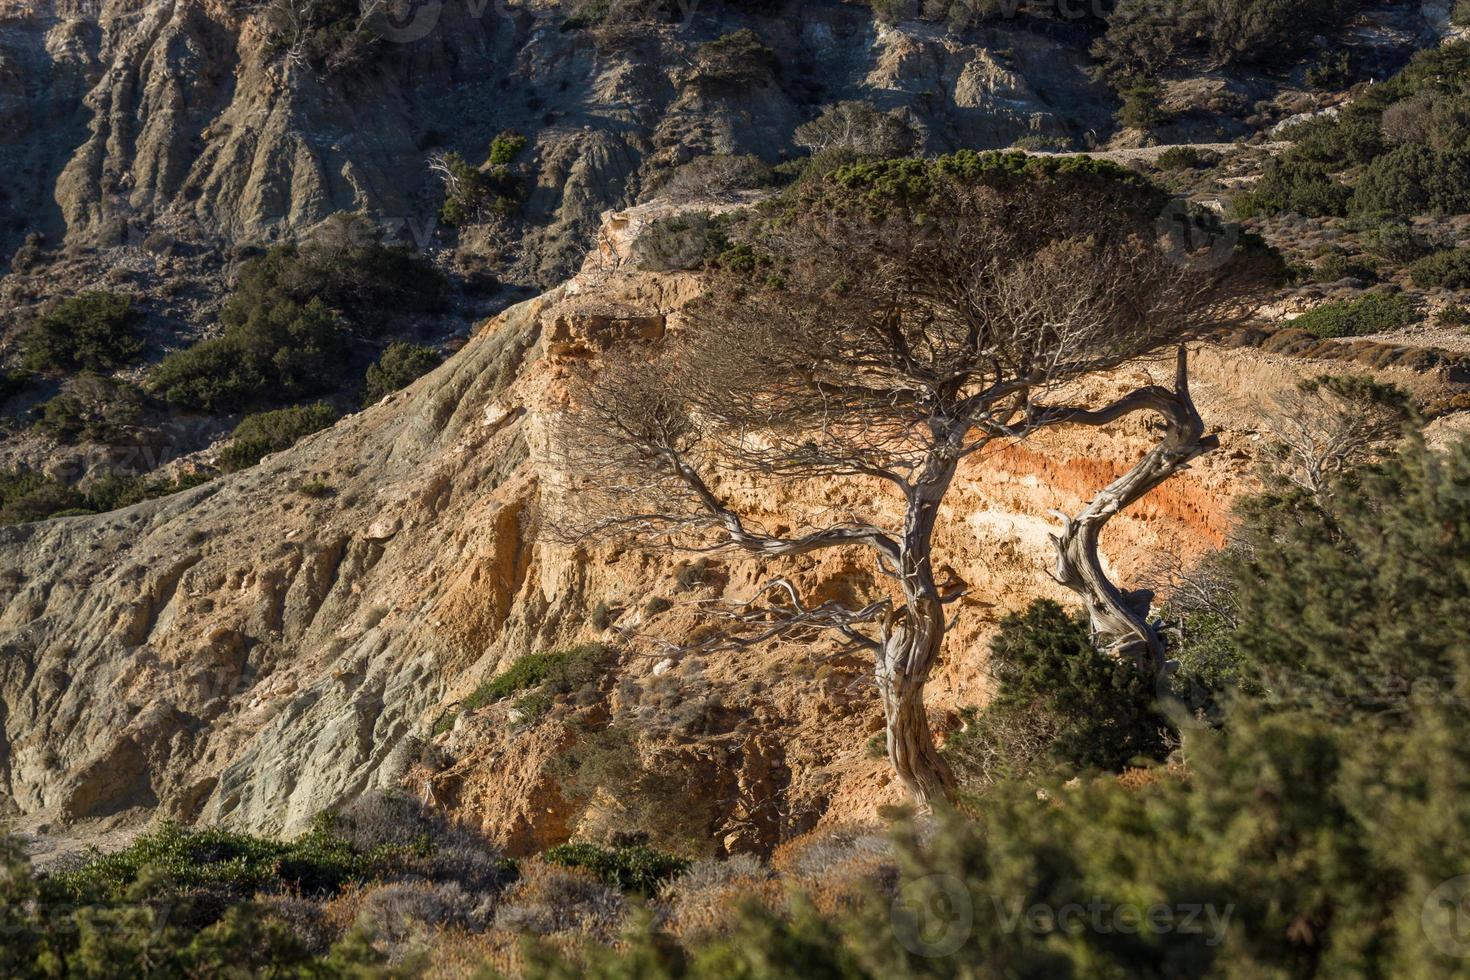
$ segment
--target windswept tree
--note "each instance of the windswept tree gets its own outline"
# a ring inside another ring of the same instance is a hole
[[[1105,521],[1212,446],[1189,398],[1182,345],[1176,388],[1146,387],[1097,408],[1066,400],[1072,382],[1157,352],[1240,315],[1240,299],[1261,263],[1214,249],[1200,262],[1160,230],[1170,202],[1156,188],[1120,169],[1092,161],[965,153],[935,161],[890,161],[845,168],[747,221],[735,232],[688,327],[661,342],[586,369],[562,438],[578,478],[565,522],[585,535],[616,535],[773,559],[837,548],[867,550],[889,589],[865,604],[806,603],[791,582],[777,578],[735,614],[711,648],[738,649],[779,637],[804,640],[830,629],[844,642],[871,651],[886,717],[888,754],[898,777],[922,807],[952,794],[953,778],[933,742],[922,696],[962,590],[942,582],[932,540],[947,493],[965,460],[1052,426],[1105,424],[1135,412],[1156,411],[1165,423],[1160,445],[1058,534],[1058,578],[1082,594],[1101,644],[1156,671],[1163,666],[1164,644],[1138,606],[1106,579],[1095,549]],[[855,480],[876,488],[865,511],[837,515],[819,498],[782,516],[780,531],[762,528],[722,491],[733,480]]]

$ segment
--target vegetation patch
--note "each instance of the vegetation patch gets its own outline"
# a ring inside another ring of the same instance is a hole
[[[1420,316],[1417,304],[1411,297],[1403,293],[1382,291],[1369,293],[1355,300],[1324,304],[1298,317],[1289,324],[1294,328],[1304,330],[1322,339],[1361,336],[1392,331],[1414,323]]]
[[[220,466],[229,472],[255,465],[265,456],[288,448],[304,437],[329,426],[337,419],[337,412],[325,403],[319,402],[314,404],[286,408],[250,415],[244,418],[235,429],[228,444],[219,452]]]
[[[365,405],[375,404],[391,393],[401,389],[435,368],[443,361],[437,350],[428,346],[404,342],[395,342],[387,347],[377,361],[368,368],[364,379],[363,400]]]
[[[604,883],[620,890],[652,895],[662,884],[687,870],[690,863],[682,858],[660,852],[642,844],[605,848],[588,842],[572,842],[548,849],[543,856],[550,863],[587,870]]]
[[[599,644],[585,644],[562,650],[529,654],[518,659],[505,671],[480,686],[461,703],[464,710],[474,710],[485,705],[501,701],[519,692],[538,687],[549,693],[568,694],[601,677],[613,653],[612,648]]]
[[[26,367],[40,371],[58,371],[87,370],[99,372],[113,370],[131,363],[143,352],[143,342],[137,332],[144,316],[132,306],[131,298],[113,293],[95,291],[83,293],[54,305],[26,332],[21,341],[21,358]]]

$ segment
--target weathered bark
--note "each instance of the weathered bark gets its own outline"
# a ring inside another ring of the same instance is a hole
[[[920,477],[910,491],[897,571],[905,602],[884,625],[877,655],[876,677],[885,712],[888,754],[897,776],[922,811],[929,812],[937,802],[953,800],[956,785],[952,772],[935,747],[924,701],[924,690],[946,634],[944,602],[933,576],[932,537],[941,504],[959,467],[956,448],[963,440],[964,430],[957,426],[935,426],[935,446]]]
[[[1147,669],[1163,674],[1168,668],[1166,640],[1148,618],[1151,594],[1122,592],[1105,574],[1098,553],[1099,538],[1108,520],[1187,467],[1192,460],[1218,447],[1218,438],[1206,435],[1204,424],[1189,393],[1187,350],[1181,346],[1177,358],[1174,391],[1155,386],[1137,391],[1099,412],[1049,409],[1054,422],[1101,425],[1138,410],[1151,410],[1163,417],[1164,434],[1157,446],[1127,473],[1102,490],[1076,518],[1059,515],[1065,523],[1061,534],[1051,536],[1058,555],[1053,577],[1082,597],[1089,613],[1092,629],[1102,645],[1119,657],[1131,657]]]
[[[943,620],[941,612],[936,633],[932,620],[916,630],[905,623],[893,627],[877,657],[876,678],[885,713],[888,756],[898,779],[922,811],[930,811],[936,803],[952,800],[956,785],[952,771],[936,749],[924,702],[924,690],[943,635]]]

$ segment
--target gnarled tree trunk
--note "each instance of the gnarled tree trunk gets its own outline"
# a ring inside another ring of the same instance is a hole
[[[943,611],[937,610],[916,626],[907,622],[895,624],[887,632],[882,649],[877,653],[876,678],[885,713],[888,757],[900,782],[923,811],[930,811],[936,803],[952,800],[955,790],[954,776],[935,746],[924,702],[924,692],[933,663],[942,642],[944,628]]]
[[[1058,555],[1054,575],[1057,581],[1079,594],[1086,604],[1093,631],[1099,642],[1117,656],[1134,658],[1144,668],[1160,674],[1168,672],[1167,642],[1148,618],[1152,596],[1147,593],[1124,593],[1105,575],[1098,552],[1099,539],[1108,520],[1190,465],[1192,460],[1218,447],[1218,439],[1205,435],[1205,426],[1193,403],[1189,392],[1187,350],[1181,346],[1177,355],[1174,391],[1157,387],[1139,390],[1100,412],[1064,412],[1059,418],[1065,422],[1101,425],[1138,410],[1154,410],[1164,420],[1164,434],[1158,445],[1127,473],[1102,490],[1075,519],[1060,514],[1064,523],[1062,534],[1051,536]]]

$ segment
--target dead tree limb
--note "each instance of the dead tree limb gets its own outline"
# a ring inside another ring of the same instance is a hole
[[[1042,424],[1104,425],[1137,411],[1153,411],[1163,419],[1164,433],[1156,446],[1128,472],[1100,491],[1075,519],[1059,513],[1064,525],[1060,534],[1050,536],[1058,556],[1052,576],[1084,599],[1097,642],[1116,655],[1133,659],[1145,668],[1159,674],[1167,670],[1167,643],[1162,633],[1149,621],[1150,593],[1125,593],[1105,574],[1099,554],[1099,540],[1108,521],[1188,466],[1196,458],[1218,447],[1218,438],[1208,434],[1188,390],[1188,350],[1182,345],[1177,354],[1174,390],[1156,386],[1140,389],[1101,410],[1042,408]]]

